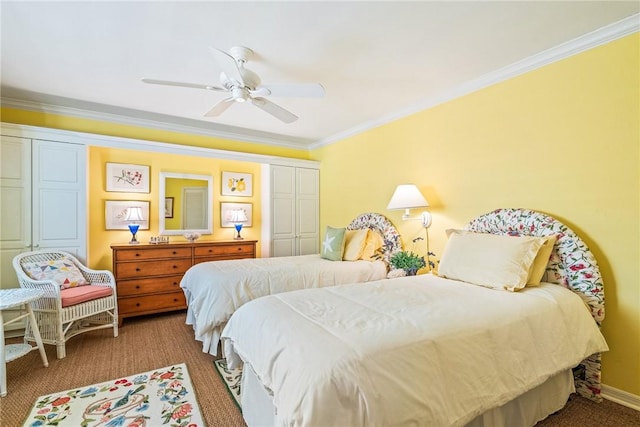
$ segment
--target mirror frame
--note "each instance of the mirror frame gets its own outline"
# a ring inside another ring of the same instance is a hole
[[[213,177],[208,175],[187,174],[168,172],[160,172],[159,185],[158,209],[159,217],[158,223],[160,235],[182,235],[189,231],[194,231],[203,234],[213,234]],[[165,213],[166,181],[167,178],[187,179],[202,180],[207,181],[207,214],[206,223],[208,227],[204,229],[186,230],[167,230],[165,227]]]

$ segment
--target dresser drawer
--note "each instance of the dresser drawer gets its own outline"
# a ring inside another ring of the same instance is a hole
[[[189,247],[178,248],[174,247],[170,248],[150,248],[146,247],[143,249],[120,250],[116,251],[116,262],[121,261],[143,260],[167,258],[173,259],[174,258],[191,258],[191,248]]]
[[[186,259],[170,259],[162,260],[162,262],[147,261],[139,262],[123,262],[117,264],[116,276],[116,280],[130,278],[170,275],[179,275],[185,273],[191,265],[191,258]]]
[[[241,255],[246,258],[253,255],[255,246],[253,243],[241,244],[243,243],[237,243],[239,244],[227,245],[208,246],[196,247],[194,249],[195,257],[217,256]]]
[[[127,280],[121,280],[117,281],[117,293],[118,297],[136,296],[146,294],[161,293],[182,290],[180,287],[180,282],[182,278],[182,274],[177,276],[162,277],[154,278],[150,278]]]
[[[186,308],[186,302],[183,291],[170,293],[118,299],[118,307],[119,315],[126,317],[130,314],[138,315],[147,313],[174,310]]]

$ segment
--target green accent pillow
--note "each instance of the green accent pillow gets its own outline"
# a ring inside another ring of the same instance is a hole
[[[342,261],[345,244],[345,236],[346,228],[336,228],[327,226],[324,239],[322,243],[321,252],[321,257],[333,261]]]

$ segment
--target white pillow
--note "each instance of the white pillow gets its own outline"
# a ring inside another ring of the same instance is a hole
[[[495,289],[514,291],[525,287],[529,275],[529,271],[540,248],[545,243],[545,238],[526,236],[507,236],[452,230],[438,267],[438,275],[448,278],[462,281]]]

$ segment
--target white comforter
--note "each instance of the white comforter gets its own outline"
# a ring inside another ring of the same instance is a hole
[[[233,367],[243,360],[250,365],[273,398],[279,424],[290,426],[388,426],[392,425],[461,426],[489,409],[504,404],[559,372],[574,366],[591,354],[609,349],[580,296],[560,286],[549,284],[515,293],[494,290],[428,275],[280,294],[259,299],[243,306],[232,316],[222,334],[226,357]]]
[[[247,302],[262,296],[295,290],[369,281],[386,278],[386,265],[381,261],[330,261],[322,258],[318,255],[298,256],[219,261],[196,264],[186,272],[180,284],[185,294],[188,307],[186,324],[193,325],[196,339],[203,342],[203,351],[216,356],[220,333],[225,323],[238,308]]]

